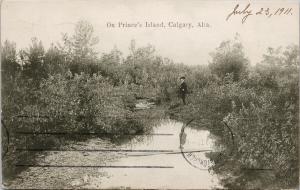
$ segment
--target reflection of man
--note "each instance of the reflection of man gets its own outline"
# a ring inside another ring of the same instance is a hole
[[[179,94],[180,92],[180,96],[182,100],[184,105],[186,105],[186,101],[185,100],[187,92],[187,86],[185,82],[185,77],[180,77],[181,84],[180,85],[179,92],[180,90]]]
[[[180,147],[178,148],[183,149],[184,149],[183,145],[185,144],[186,140],[186,136],[187,136],[185,132],[184,133],[184,128],[185,128],[184,126],[181,130],[180,135],[179,133],[180,139]]]

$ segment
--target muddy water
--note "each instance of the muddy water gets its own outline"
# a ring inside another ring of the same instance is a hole
[[[64,147],[62,149],[75,150],[99,150],[97,151],[57,151],[41,152],[39,156],[37,164],[42,165],[77,166],[102,166],[100,167],[31,167],[20,173],[18,177],[9,184],[9,188],[34,188],[38,189],[45,188],[124,188],[128,187],[135,188],[186,188],[209,189],[219,187],[217,176],[208,170],[209,165],[212,164],[205,154],[215,149],[213,145],[213,138],[207,130],[197,130],[189,128],[185,128],[185,139],[180,149],[180,136],[182,123],[171,120],[162,120],[159,125],[155,126],[153,133],[147,135],[137,136],[130,141],[120,145],[113,144],[108,140],[97,138],[92,138],[87,141]],[[183,157],[182,152],[185,152]]]

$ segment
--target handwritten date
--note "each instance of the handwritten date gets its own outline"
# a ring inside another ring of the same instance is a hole
[[[244,24],[249,17],[253,15],[261,15],[269,17],[269,18],[273,16],[283,16],[292,15],[292,8],[280,8],[276,9],[264,8],[260,8],[259,10],[255,10],[255,11],[251,8],[251,4],[249,3],[245,7],[241,7],[238,3],[234,8],[233,11],[230,12],[227,17],[226,20],[227,21],[232,17],[237,15],[238,16],[242,16],[242,24]]]

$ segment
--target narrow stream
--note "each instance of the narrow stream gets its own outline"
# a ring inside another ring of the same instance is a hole
[[[161,188],[176,189],[180,188],[189,189],[195,188],[200,189],[209,189],[219,187],[217,176],[208,170],[211,163],[204,153],[214,150],[213,142],[213,138],[207,130],[198,130],[189,128],[185,128],[185,140],[180,149],[180,135],[183,124],[174,120],[164,119],[154,129],[153,134],[137,136],[127,143],[120,145],[113,144],[108,140],[98,138],[94,138],[63,148],[70,150],[100,150],[98,151],[59,151],[41,152],[38,159],[38,164],[43,165],[94,166],[102,166],[100,167],[31,167],[20,173],[18,177],[8,186],[11,188],[124,188],[128,187],[133,188]],[[181,154],[184,152],[185,157]]]

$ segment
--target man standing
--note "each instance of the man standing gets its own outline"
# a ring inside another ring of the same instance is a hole
[[[180,77],[181,84],[180,85],[179,90],[180,96],[182,100],[184,105],[186,105],[186,101],[185,100],[187,92],[187,86],[185,82],[185,77],[183,76],[184,77]]]

